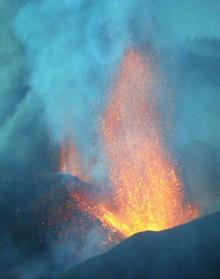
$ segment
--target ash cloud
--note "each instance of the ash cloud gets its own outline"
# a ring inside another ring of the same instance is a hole
[[[60,248],[52,240],[45,238],[45,245],[41,251],[55,251],[52,259],[47,255],[45,261],[41,257],[41,253],[29,261],[29,250],[37,221],[32,218],[31,205],[41,193],[47,192],[51,187],[46,184],[31,181],[55,170],[56,162],[56,149],[70,133],[73,136],[81,152],[82,162],[85,167],[93,162],[92,177],[97,181],[101,172],[94,162],[101,160],[99,132],[100,117],[105,107],[108,89],[123,55],[124,50],[130,47],[136,47],[146,54],[150,49],[157,58],[159,65],[172,90],[174,114],[173,121],[173,137],[168,139],[172,146],[174,155],[179,158],[179,163],[184,171],[182,175],[188,190],[197,202],[205,208],[204,213],[219,208],[218,194],[219,169],[213,166],[219,162],[220,90],[219,76],[220,72],[220,32],[218,27],[220,23],[219,15],[220,3],[216,0],[190,0],[182,1],[166,0],[107,1],[104,5],[102,0],[89,1],[83,0],[16,0],[0,0],[0,17],[4,28],[0,28],[0,59],[1,63],[0,86],[0,167],[2,196],[0,202],[0,207],[4,209],[0,215],[2,226],[0,233],[3,247],[0,252],[0,256],[8,250],[9,265],[3,264],[5,273],[11,269],[16,261],[17,278],[37,278],[40,273],[50,273],[50,265],[53,261],[60,266],[65,264],[58,264],[60,257],[68,257],[69,250]],[[24,230],[27,219],[33,228],[24,240],[19,232]],[[15,212],[20,207],[25,208],[25,218],[17,223]],[[189,170],[191,159],[201,166],[195,169],[193,163]],[[165,90],[163,99],[170,93]],[[209,205],[215,201],[214,209]],[[48,262],[46,268],[42,262]],[[43,266],[39,271],[36,266]],[[16,222],[17,229],[13,229]]]
[[[175,125],[176,143],[178,147],[189,142],[199,140],[212,144],[219,147],[219,133],[217,132],[219,128],[219,103],[220,93],[219,89],[220,57],[220,33],[218,26],[220,21],[216,13],[220,7],[219,1],[203,1],[201,4],[198,0],[177,2],[170,0],[165,2],[157,1],[156,5],[160,6],[158,17],[159,25],[164,26],[161,30],[164,35],[158,36],[159,45],[164,51],[163,61],[164,65],[164,69],[170,80],[174,90],[175,99],[174,106],[175,110],[174,123]]]
[[[128,47],[135,46],[136,42],[132,36],[137,34],[141,39],[142,35],[132,31],[132,27],[141,28],[142,21],[136,19],[133,13],[143,1],[138,1],[130,3],[126,1],[111,1],[103,6],[101,1],[59,1],[55,2],[49,1],[29,1],[19,12],[14,21],[14,27],[17,37],[25,46],[30,73],[29,84],[35,94],[40,97],[45,106],[45,114],[49,129],[55,142],[61,145],[67,135],[72,134],[81,152],[82,165],[93,164],[93,161],[98,161],[99,154],[98,150],[99,144],[99,137],[97,129],[100,124],[100,119],[111,77],[121,59],[124,50]],[[147,22],[145,33],[147,38],[148,23],[151,22],[150,16],[146,20],[142,11],[139,15]]]
[[[32,162],[36,163],[39,156],[37,150],[40,148],[46,149],[45,143],[47,136],[45,133],[44,123],[45,119],[41,115],[44,109],[39,98],[33,94],[28,84],[29,74],[28,68],[26,63],[27,61],[25,51],[22,44],[18,41],[14,33],[12,26],[14,18],[18,11],[26,1],[8,1],[2,0],[0,4],[1,6],[0,14],[2,27],[0,33],[0,41],[1,43],[0,52],[1,69],[0,80],[0,164],[1,180],[5,181],[12,180],[16,177],[20,178],[31,173],[33,167]]]

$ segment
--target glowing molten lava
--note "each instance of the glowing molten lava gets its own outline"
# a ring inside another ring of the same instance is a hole
[[[156,231],[165,229],[180,224],[184,223],[196,216],[196,211],[190,204],[185,201],[184,197],[182,184],[176,172],[174,163],[166,150],[162,140],[157,102],[153,88],[153,75],[148,61],[143,60],[141,56],[136,52],[131,49],[124,57],[115,83],[109,95],[110,100],[104,115],[103,126],[103,131],[104,147],[109,166],[109,179],[111,183],[111,192],[106,200],[96,202],[90,198],[79,194],[73,194],[74,198],[78,201],[77,206],[83,211],[101,221],[103,225],[125,237],[129,236],[140,231],[152,230]]]
[[[103,127],[105,147],[107,152],[110,166],[110,179],[112,183],[115,198],[113,203],[115,206],[115,210],[109,209],[104,213],[102,218],[109,224],[119,230],[123,235],[128,236],[140,231],[147,230],[162,230],[179,224],[184,223],[195,216],[195,211],[190,204],[184,203],[183,188],[181,182],[176,173],[174,164],[165,149],[161,137],[159,123],[159,114],[158,114],[152,88],[152,74],[147,61],[142,61],[141,57],[134,51],[129,51],[124,58],[116,84],[110,93],[111,99],[105,114]]]

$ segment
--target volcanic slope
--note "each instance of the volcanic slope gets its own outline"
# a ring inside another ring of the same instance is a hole
[[[60,278],[64,279],[142,279],[148,278],[159,279],[168,279],[176,278],[181,279],[200,278],[210,278],[214,279],[220,278],[220,212],[216,212],[199,219],[193,221],[187,224],[170,229],[158,232],[141,232],[132,236],[105,254],[92,258],[72,268],[72,269]]]

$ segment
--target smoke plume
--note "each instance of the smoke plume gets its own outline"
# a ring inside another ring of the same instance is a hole
[[[5,258],[0,263],[3,275],[11,272],[19,278],[36,278],[42,274],[51,272],[53,263],[59,267],[57,272],[68,267],[59,259],[64,257],[70,266],[72,261],[67,259],[71,253],[65,245],[61,248],[54,239],[36,229],[38,220],[33,217],[32,206],[39,197],[52,188],[41,178],[57,170],[57,151],[67,138],[71,137],[79,150],[81,164],[91,177],[92,182],[102,181],[105,171],[100,163],[104,161],[100,136],[100,127],[111,84],[125,51],[130,48],[138,49],[143,56],[150,54],[155,62],[155,71],[159,72],[163,78],[160,91],[162,114],[167,115],[167,99],[171,98],[173,111],[172,120],[173,130],[171,134],[167,132],[167,127],[162,127],[167,143],[182,169],[182,175],[187,191],[201,208],[203,213],[219,209],[219,200],[220,192],[218,186],[220,171],[216,166],[219,161],[220,135],[219,131],[220,107],[220,20],[219,16],[220,4],[219,0],[187,0],[183,1],[167,0],[137,0],[133,1],[121,0],[104,1],[100,0],[15,0],[0,0],[0,16],[1,20],[0,37],[0,169],[1,178],[0,217],[2,225],[0,230],[1,244],[0,258]],[[34,238],[43,240],[44,245],[34,252],[37,246]],[[91,256],[92,242],[88,252],[85,247],[82,252]],[[94,227],[86,238],[94,238]],[[20,219],[16,217],[18,213],[22,207],[22,215]],[[26,226],[27,222],[31,228],[27,233]]]

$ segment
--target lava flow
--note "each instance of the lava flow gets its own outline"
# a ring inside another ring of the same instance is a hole
[[[130,50],[125,55],[122,62],[114,85],[110,91],[110,99],[104,115],[102,128],[103,136],[104,148],[108,162],[109,172],[109,179],[111,186],[111,192],[107,200],[97,202],[88,197],[84,196],[75,195],[78,208],[98,220],[111,231],[117,232],[125,238],[137,232],[149,230],[157,231],[172,227],[186,222],[196,217],[196,209],[191,204],[187,202],[184,196],[182,183],[176,172],[175,165],[167,151],[162,140],[160,125],[160,117],[153,88],[154,78],[148,59],[144,60],[140,54],[134,50]]]

